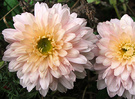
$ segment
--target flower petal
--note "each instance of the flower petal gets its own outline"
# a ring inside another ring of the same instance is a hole
[[[12,29],[6,29],[2,31],[2,33],[4,36],[5,41],[9,42],[10,43],[18,41],[23,40],[23,36],[22,33],[17,31],[18,30]]]
[[[73,82],[72,81],[68,81],[65,77],[61,77],[60,79],[60,83],[65,87],[69,89],[72,89],[73,87]]]
[[[20,14],[22,15],[17,15],[13,17],[13,21],[16,22],[20,22],[20,23],[32,25],[34,21],[34,16],[30,13],[26,12],[24,13]]]
[[[114,70],[114,75],[117,76],[121,74],[124,70],[124,66],[120,66],[115,69]]]
[[[121,77],[125,82],[127,80],[130,74],[130,72],[125,69],[121,75]]]
[[[79,51],[73,48],[67,51],[68,52],[67,57],[78,57],[79,55]]]
[[[105,80],[99,80],[97,83],[97,88],[100,89],[104,89],[106,86],[105,82],[103,81]]]
[[[69,34],[65,34],[63,40],[64,38],[65,43],[66,42],[70,41],[76,37],[77,36],[73,33],[67,33]]]
[[[73,58],[69,57],[71,58],[67,57],[68,60],[74,63],[81,64],[86,64],[87,62],[87,60],[85,56],[81,55],[79,55],[79,56],[75,58]]]

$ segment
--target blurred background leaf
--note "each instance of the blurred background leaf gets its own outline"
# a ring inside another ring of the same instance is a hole
[[[4,61],[0,61],[0,70],[4,65]]]

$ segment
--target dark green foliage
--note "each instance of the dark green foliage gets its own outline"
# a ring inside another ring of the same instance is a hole
[[[3,61],[2,60],[3,54],[6,49],[6,46],[9,44],[4,41],[2,34],[2,30],[11,27],[9,28],[14,28],[13,26],[13,22],[12,18],[17,14],[19,14],[26,11],[33,13],[33,9],[34,5],[37,1],[41,2],[45,2],[49,4],[49,6],[51,6],[55,3],[59,2],[63,4],[68,4],[69,7],[72,8],[71,11],[76,10],[80,6],[82,2],[76,3],[80,0],[0,0],[0,99],[43,99],[43,98],[36,89],[34,89],[30,92],[28,92],[26,88],[23,88],[20,84],[18,77],[16,76],[16,72],[9,72],[8,67],[8,63]],[[95,13],[91,15],[92,18],[98,20],[96,21],[89,21],[93,23],[92,28],[95,30],[93,34],[97,34],[96,27],[97,23],[103,21],[109,20],[112,18],[119,18],[124,14],[126,13],[130,15],[133,19],[135,22],[135,12],[134,14],[135,8],[135,3],[133,6],[132,1],[132,0],[122,0],[86,0],[94,9]],[[78,78],[74,84],[74,89],[66,91],[68,92],[66,93],[61,93],[57,91],[52,92],[50,89],[47,95],[44,99],[110,99],[107,93],[106,89],[102,90],[97,90],[96,83],[96,81],[97,77],[95,73],[91,71],[87,71],[87,77],[84,79],[78,80]],[[84,15],[87,20],[91,17]],[[116,99],[119,97],[117,96],[113,98],[111,99]],[[26,4],[22,5],[21,4],[22,2]],[[90,23],[88,22],[88,27]],[[132,6],[128,6],[131,5],[132,3]],[[83,18],[83,15],[79,15],[82,16]]]

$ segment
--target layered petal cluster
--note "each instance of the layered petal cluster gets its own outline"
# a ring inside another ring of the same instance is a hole
[[[133,22],[132,18],[127,15],[124,15],[120,20],[116,19],[112,19],[112,20],[101,23],[98,24],[97,29],[101,38],[97,43],[97,45],[99,49],[98,57],[96,59],[96,64],[94,65],[94,69],[96,70],[98,74],[98,78],[97,85],[98,89],[102,89],[106,87],[107,89],[107,91],[110,97],[112,97],[116,95],[121,96],[123,96],[129,99],[135,99],[135,22]]]
[[[27,87],[27,90],[30,91],[35,87],[45,97],[49,89],[54,90],[52,91],[59,90],[60,92],[64,92],[68,89],[72,89],[77,76],[79,78],[84,78],[86,75],[85,69],[92,69],[92,64],[88,61],[94,58],[94,54],[92,51],[95,47],[95,43],[97,40],[96,36],[93,34],[93,30],[86,26],[86,21],[81,18],[77,18],[77,14],[75,13],[70,14],[70,10],[67,5],[54,4],[52,8],[48,8],[47,4],[43,3],[36,3],[34,10],[34,15],[26,12],[21,14],[22,15],[17,15],[13,17],[14,25],[15,29],[6,29],[2,31],[5,41],[11,44],[7,45],[7,49],[4,54],[3,59],[5,61],[9,61],[9,70],[12,72],[17,71],[17,75],[20,80],[20,83],[24,88]]]

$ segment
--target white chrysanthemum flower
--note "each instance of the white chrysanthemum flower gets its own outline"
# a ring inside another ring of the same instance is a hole
[[[85,68],[89,69],[93,68],[89,60],[93,59],[94,55],[92,51],[95,46],[94,44],[97,40],[91,28],[86,27],[86,21],[81,18],[77,18],[77,14],[75,13],[70,14],[70,10],[66,5],[62,6],[61,4],[54,4],[52,8],[48,8],[47,4],[43,3],[35,3],[34,16],[28,12],[20,14],[22,15],[17,15],[13,17],[14,25],[15,29],[7,29],[3,30],[2,34],[3,34],[6,41],[10,43],[6,50],[4,54],[3,61],[10,61],[9,66],[9,70],[13,72],[17,70],[17,75],[20,79],[20,83],[24,88],[27,87],[27,90],[30,91],[35,87],[44,97],[47,93],[49,88],[54,91],[59,90],[60,92],[64,92],[68,89],[72,89],[77,76],[79,78],[84,78],[86,75]]]
[[[107,87],[107,90],[110,97],[114,97],[115,95],[127,97],[129,99],[135,99],[135,22],[133,22],[132,18],[127,15],[125,15],[120,19],[122,20],[114,19],[110,20],[112,21],[102,22],[104,23],[99,23],[97,27],[99,34],[101,37],[101,38],[97,43],[97,45],[99,49],[99,54],[97,58],[96,59],[96,63],[94,66],[95,70],[97,70],[98,76],[98,81],[97,83],[98,89],[102,89],[106,87]]]

